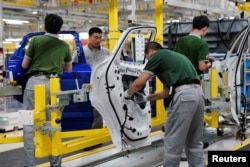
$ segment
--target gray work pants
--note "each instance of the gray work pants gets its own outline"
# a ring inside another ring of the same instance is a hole
[[[192,88],[186,89],[176,93],[175,94],[169,108],[168,114],[166,122],[166,127],[164,141],[164,148],[165,154],[164,163],[164,167],[179,167],[180,163],[181,155],[184,147],[187,155],[189,167],[205,167],[202,137],[203,139],[203,127],[204,123],[203,119],[204,113],[204,99],[202,90],[199,84]]]
[[[49,104],[50,95],[49,92],[49,79],[44,76],[40,76],[38,77],[31,77],[28,81],[26,85],[26,87],[24,91],[23,102],[23,106],[25,110],[33,110],[34,108],[34,85],[39,84],[45,84],[46,88],[46,104]],[[23,128],[24,149],[25,155],[25,159],[26,167],[35,167],[35,154],[34,135],[34,126],[32,125],[24,125]],[[49,159],[51,166],[56,167],[61,167],[62,156],[49,156]],[[50,121],[50,115],[49,111],[46,111],[46,120]]]
[[[34,126],[32,125],[24,125],[23,128],[24,147],[25,156],[25,160],[26,164],[25,167],[34,167],[36,166],[35,159],[35,153],[34,136]],[[61,167],[62,156],[49,156],[49,159],[51,166],[56,167]]]

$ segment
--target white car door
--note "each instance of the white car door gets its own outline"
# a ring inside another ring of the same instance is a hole
[[[151,131],[151,107],[149,102],[138,104],[131,100],[124,100],[123,95],[124,91],[128,89],[130,84],[139,76],[147,62],[144,55],[145,43],[154,40],[156,33],[156,27],[151,27],[139,26],[137,27],[132,27],[123,32],[109,59],[93,67],[90,82],[94,87],[90,90],[90,99],[92,104],[101,114],[111,134],[112,140],[116,147],[122,150],[137,148],[151,144],[147,137]],[[150,89],[150,85],[148,82],[142,90],[139,92],[148,96]]]

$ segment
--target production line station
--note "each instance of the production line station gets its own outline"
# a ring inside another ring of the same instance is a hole
[[[25,165],[22,125],[33,125],[35,134],[34,142],[37,167],[50,167],[48,156],[63,156],[61,167],[163,167],[164,155],[164,145],[163,141],[168,107],[167,108],[168,99],[146,102],[138,104],[132,100],[125,100],[123,94],[142,72],[147,62],[144,53],[146,43],[156,41],[162,44],[164,48],[172,50],[177,40],[181,37],[190,33],[192,29],[192,17],[199,15],[207,15],[211,22],[204,40],[208,43],[210,54],[215,60],[208,72],[202,75],[201,84],[204,94],[204,135],[203,139],[205,160],[205,164],[208,165],[208,155],[210,151],[250,151],[250,58],[249,50],[250,32],[249,16],[250,12],[250,1],[244,0],[130,0],[1,0],[0,5],[0,71],[0,166],[19,167]],[[23,110],[22,98],[27,76],[27,70],[22,69],[21,65],[30,40],[34,37],[44,35],[43,20],[47,13],[54,13],[59,15],[65,20],[59,37],[70,46],[72,57],[78,61],[72,63],[72,72],[64,72],[60,79],[56,78],[50,78],[50,92],[50,105],[45,105],[46,93],[44,85],[35,85],[35,110]],[[92,69],[86,62],[83,47],[88,44],[87,32],[92,27],[99,27],[103,30],[102,45],[109,49],[111,58],[98,64]],[[152,77],[140,92],[146,95],[163,90],[163,86],[157,77]],[[93,107],[99,111],[104,121],[103,127],[98,129],[92,129],[93,117]],[[180,167],[189,167],[184,152],[181,160]],[[46,110],[50,113],[51,121],[46,120]]]

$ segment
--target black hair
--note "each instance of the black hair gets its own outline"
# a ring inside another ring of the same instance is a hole
[[[63,24],[63,19],[59,16],[56,14],[47,14],[45,18],[45,28],[48,33],[58,34],[60,31]]]
[[[199,29],[199,30],[205,27],[209,27],[209,21],[208,17],[204,15],[199,15],[201,16],[195,16],[193,20],[193,28],[195,29]]]
[[[93,33],[98,33],[102,34],[103,33],[101,29],[97,27],[93,27],[91,28],[90,28],[88,33],[90,37]]]
[[[156,51],[161,50],[159,49],[163,49],[162,45],[156,42],[150,42],[148,43],[147,43],[145,47],[145,51],[144,51],[146,55],[149,51],[149,49]]]

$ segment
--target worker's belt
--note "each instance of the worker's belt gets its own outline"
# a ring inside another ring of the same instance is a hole
[[[199,87],[200,85],[200,81],[197,79],[191,79],[187,78],[189,79],[185,79],[181,81],[180,81],[173,85],[171,94],[169,94],[169,100],[172,101],[175,93],[179,92],[186,89]]]
[[[34,76],[43,76],[43,75],[49,78],[52,77],[61,77],[56,73],[51,73],[40,71],[37,71],[33,72],[29,75]]]
[[[178,87],[184,85],[188,85],[195,84],[200,85],[200,81],[197,79],[191,79],[187,78],[189,79],[185,79],[181,81],[180,81],[173,85],[174,90]]]

